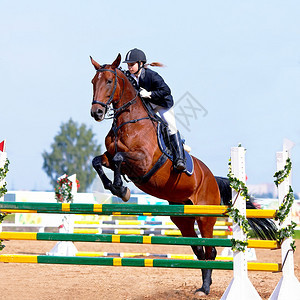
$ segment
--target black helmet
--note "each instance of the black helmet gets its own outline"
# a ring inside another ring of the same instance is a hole
[[[144,52],[143,51],[136,48],[135,48],[131,50],[126,54],[125,61],[124,59],[123,63],[132,63],[140,61],[141,62],[146,63],[146,56]]]

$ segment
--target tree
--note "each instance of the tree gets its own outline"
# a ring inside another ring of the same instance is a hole
[[[71,175],[76,173],[77,178],[80,183],[79,191],[84,193],[92,183],[96,175],[96,174],[92,167],[92,159],[96,156],[100,154],[101,147],[94,139],[94,134],[91,129],[87,129],[85,124],[79,125],[71,119],[66,123],[62,123],[59,133],[54,137],[54,141],[51,145],[51,154],[44,151],[42,155],[44,160],[43,169],[50,178],[52,186],[55,187],[57,183],[57,178],[64,174]]]

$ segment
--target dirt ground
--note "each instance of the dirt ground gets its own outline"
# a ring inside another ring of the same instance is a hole
[[[26,299],[101,299],[106,300],[128,299],[132,300],[147,299],[220,299],[233,276],[233,271],[219,270],[213,270],[213,282],[210,295],[202,298],[196,298],[192,293],[201,286],[201,270],[183,269],[151,268],[64,265],[26,264],[10,264],[0,263],[0,299]],[[79,251],[133,252],[164,253],[180,253],[192,254],[191,248],[184,246],[176,246],[120,244],[88,243],[74,243]],[[54,246],[57,242],[39,241],[5,241],[6,248],[0,254],[34,254],[43,255]],[[258,272],[249,272],[250,280],[263,299],[268,299],[281,277],[282,273]],[[280,250],[255,250],[259,262],[281,262],[281,255]],[[295,253],[295,272],[298,279],[300,279],[300,240],[296,240],[297,249]],[[221,253],[222,248],[218,248],[218,253]]]

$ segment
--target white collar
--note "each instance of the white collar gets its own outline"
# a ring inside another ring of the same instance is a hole
[[[138,84],[139,82],[139,80],[141,73],[137,76],[134,75],[136,74],[131,74],[131,78],[132,76]]]

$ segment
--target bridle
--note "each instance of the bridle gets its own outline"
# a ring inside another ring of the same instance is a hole
[[[107,103],[104,103],[100,101],[93,99],[92,104],[99,104],[106,108],[106,112],[108,107],[112,102],[116,91],[117,85],[117,79],[118,77],[122,79],[122,78],[117,75],[116,69],[112,70],[108,69],[106,69],[104,65],[103,67],[95,71],[98,73],[99,72],[110,72],[114,74],[114,85],[113,90]],[[123,90],[122,93],[123,95]],[[120,98],[121,99],[122,95]],[[123,89],[124,91],[124,88]]]
[[[136,94],[133,99],[132,99],[118,108],[113,108],[114,114],[112,118],[113,118],[113,122],[112,129],[114,133],[116,138],[115,141],[115,148],[117,153],[117,135],[119,130],[125,125],[129,123],[135,123],[137,122],[145,119],[149,119],[153,122],[155,119],[151,116],[150,115],[148,111],[147,110],[148,116],[144,117],[127,121],[117,126],[117,120],[120,115],[121,114],[130,106],[135,103],[139,93],[140,92],[136,91]],[[117,86],[118,78],[123,80],[123,87],[120,98],[114,103],[117,104],[122,98],[124,91],[125,87],[125,83],[124,79],[117,74],[117,69],[112,70],[110,69],[104,68],[107,66],[105,65],[103,66],[96,71],[99,72],[110,72],[114,74],[114,84],[112,92],[107,103],[103,103],[103,102],[93,99],[92,104],[98,104],[104,107],[105,107],[105,114],[106,114],[109,106],[112,102],[113,101]]]
[[[118,78],[122,80],[123,82],[123,87],[120,98],[114,103],[116,104],[121,100],[123,95],[125,86],[124,81],[124,79],[117,74],[117,69],[112,70],[110,69],[105,69],[106,65],[105,65],[95,71],[98,73],[99,72],[110,72],[114,74],[114,84],[113,89],[108,101],[106,103],[93,99],[92,104],[98,104],[104,107],[105,107],[105,114],[107,113],[108,109],[114,98],[115,93],[117,88]],[[114,111],[114,118],[118,116],[118,114],[131,105],[136,102],[136,99],[139,94],[137,90],[135,97],[133,99],[129,101],[119,108],[115,109],[116,108],[111,109]]]

